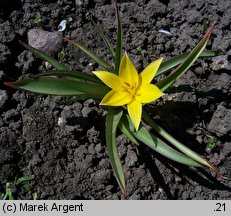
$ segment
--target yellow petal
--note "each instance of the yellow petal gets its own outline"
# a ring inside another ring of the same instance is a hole
[[[125,53],[121,60],[119,71],[119,75],[123,80],[125,82],[129,83],[129,84],[134,86],[134,84],[135,82],[138,86],[138,80],[139,80],[137,71],[135,67],[129,58],[126,53]]]
[[[122,90],[121,83],[121,78],[118,76],[110,72],[104,71],[93,71],[94,74],[103,82],[108,86],[113,89],[118,90],[116,91],[120,91]]]
[[[141,121],[142,109],[142,104],[136,100],[134,101],[133,101],[127,105],[128,111],[128,113],[136,130],[137,131],[139,127]]]
[[[159,67],[163,59],[164,58],[160,58],[155,61],[151,63],[141,72],[139,76],[141,77],[142,83],[143,84],[147,84],[151,82],[155,75],[158,70]]]
[[[102,100],[100,104],[100,105],[115,106],[122,106],[129,103],[131,101],[131,97],[130,97],[129,93],[122,91],[124,92],[119,92],[115,90],[112,90],[106,94]]]
[[[137,97],[136,95],[137,100],[141,103],[148,103],[153,101],[157,99],[162,96],[163,96],[164,93],[156,86],[152,84],[147,84],[145,85],[141,85],[141,86],[138,92],[137,93]]]

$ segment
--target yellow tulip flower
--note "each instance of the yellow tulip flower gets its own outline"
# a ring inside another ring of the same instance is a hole
[[[148,103],[153,101],[157,99],[163,95],[163,92],[156,86],[150,83],[154,77],[161,63],[163,58],[160,58],[150,64],[139,74],[138,73],[134,65],[129,58],[125,52],[125,55],[122,57],[119,69],[119,76],[107,71],[93,71],[94,74],[108,86],[113,89],[107,93],[101,101],[100,105],[113,106],[120,106],[127,105],[128,113],[131,119],[137,132],[141,121],[142,109],[142,104]]]

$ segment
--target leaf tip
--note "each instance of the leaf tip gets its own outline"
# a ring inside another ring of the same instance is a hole
[[[19,43],[24,47],[26,47],[27,44],[20,40],[19,39]]]
[[[13,87],[15,82],[4,82],[3,84],[9,87]]]
[[[128,194],[126,188],[123,188],[122,191],[124,197],[127,198]]]
[[[214,21],[210,28],[211,30],[212,31],[217,23],[217,21]]]
[[[206,33],[203,38],[210,37],[211,33],[215,27],[215,26],[217,22],[216,20],[214,23],[213,21],[213,23],[210,27]]]
[[[218,170],[213,164],[208,161],[207,162],[209,166],[209,168],[211,168],[217,176],[223,179],[225,178],[220,174]]]

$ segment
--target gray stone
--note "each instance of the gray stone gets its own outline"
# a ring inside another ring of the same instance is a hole
[[[15,38],[16,34],[15,34],[14,30],[9,21],[7,21],[5,22],[0,24],[0,30],[1,28],[0,35],[0,39],[1,43],[8,43],[12,42]]]
[[[82,110],[82,116],[84,117],[88,117],[90,112],[92,111],[92,109],[88,107],[84,107]]]
[[[5,44],[0,44],[0,65],[6,64],[8,61],[11,53],[7,46],[3,45]]]
[[[128,167],[132,167],[135,166],[135,165],[138,160],[137,156],[135,152],[129,149],[128,149],[126,158],[125,159],[126,163]]]
[[[206,93],[211,93],[209,92],[220,90],[224,92],[229,92],[231,87],[231,76],[227,73],[218,74],[212,73],[204,83],[198,84],[200,85],[196,88],[198,92],[199,91]]]
[[[88,153],[92,155],[94,155],[96,153],[94,144],[90,144],[88,147]]]
[[[93,175],[96,181],[100,184],[102,184],[110,180],[111,176],[111,171],[107,169],[108,170],[100,170],[96,171]]]
[[[187,70],[187,73],[183,75],[180,79],[178,79],[174,85],[176,87],[188,85],[189,87],[196,86],[198,84],[198,80],[197,76],[193,72],[189,70],[188,72]]]
[[[194,92],[178,92],[180,93],[176,92],[178,93],[167,94],[162,97],[167,100],[169,102],[173,101],[174,102],[187,102],[193,104],[194,104],[198,101],[197,100],[196,96]]]
[[[33,156],[29,163],[29,165],[33,167],[37,165],[42,162],[41,158],[40,158],[39,154],[37,154]]]
[[[2,81],[4,77],[5,76],[4,71],[0,70],[0,81]]]
[[[93,127],[87,131],[87,136],[90,143],[96,143],[100,142],[99,135],[99,131],[98,131]]]
[[[5,123],[9,124],[12,120],[13,123],[13,121],[17,122],[16,121],[20,120],[20,112],[19,114],[18,110],[14,109],[11,109],[9,110],[4,113],[3,113],[2,117],[3,115],[3,121],[4,119]]]
[[[216,153],[214,153],[210,160],[210,163],[218,165],[221,161],[221,160],[220,156]]]
[[[76,6],[80,6],[84,3],[83,2],[82,0],[75,0]]]
[[[222,151],[225,156],[228,156],[231,152],[231,143],[230,142],[226,142],[223,147],[223,151]]]
[[[46,53],[50,55],[53,55],[57,53],[62,49],[63,45],[63,36],[61,32],[50,32],[39,29],[32,29],[28,31],[28,41],[29,45]]]
[[[24,50],[18,57],[18,62],[15,63],[15,66],[21,70],[24,75],[32,66],[35,59],[33,54],[27,50]]]
[[[219,137],[223,137],[221,136],[228,135],[231,131],[231,126],[230,122],[231,118],[231,111],[230,109],[226,109],[223,105],[224,104],[219,104],[221,105],[218,105],[217,109],[214,113],[208,126],[208,130],[213,133],[214,133]]]
[[[3,108],[6,103],[8,99],[8,95],[7,95],[6,91],[2,90],[0,90],[0,109]]]
[[[201,21],[203,18],[200,12],[196,10],[189,10],[188,12],[187,10],[186,19],[189,23],[201,22]]]
[[[98,154],[99,153],[103,151],[103,147],[102,147],[101,143],[100,143],[95,146],[95,150]]]
[[[228,60],[228,56],[226,55],[222,55],[220,56],[219,56],[212,58],[213,64],[212,62],[212,66],[211,64],[213,70],[219,70],[223,69],[227,70],[231,70],[231,65],[229,61]]]

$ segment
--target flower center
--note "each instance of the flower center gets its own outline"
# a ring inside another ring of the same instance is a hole
[[[137,94],[138,86],[138,85],[139,84],[135,83],[132,85],[126,82],[123,82],[122,86],[123,90],[124,91],[128,93],[130,95],[131,101],[134,101]]]

